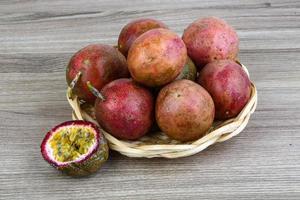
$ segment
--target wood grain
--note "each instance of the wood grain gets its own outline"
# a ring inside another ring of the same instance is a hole
[[[253,1],[230,0],[226,1],[205,0],[147,1],[136,0],[132,1],[114,1],[110,0],[88,1],[81,0],[69,1],[1,0],[0,5],[0,158],[0,199],[159,199],[300,199],[300,2],[295,0]],[[46,131],[56,124],[71,119],[69,107],[65,98],[65,67],[71,55],[80,48],[88,44],[97,42],[115,45],[121,27],[132,19],[142,17],[153,17],[163,21],[179,34],[191,22],[199,17],[216,15],[225,19],[236,28],[241,40],[240,60],[248,67],[252,79],[258,87],[259,102],[257,110],[251,119],[246,129],[238,136],[224,143],[217,144],[194,156],[180,159],[139,159],[127,158],[112,151],[110,159],[98,173],[90,177],[74,179],[58,173],[44,162],[40,154],[39,145]]]

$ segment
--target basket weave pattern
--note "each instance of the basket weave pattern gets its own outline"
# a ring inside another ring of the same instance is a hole
[[[251,82],[251,97],[249,101],[240,113],[234,118],[224,121],[218,122],[214,122],[213,126],[209,129],[206,135],[199,139],[194,141],[184,143],[171,139],[162,132],[157,132],[148,134],[137,141],[130,141],[120,140],[111,135],[103,129],[101,129],[109,144],[110,148],[119,152],[129,157],[142,157],[151,158],[155,157],[176,158],[189,156],[197,153],[205,149],[212,144],[225,141],[239,134],[246,126],[249,120],[251,114],[255,111],[257,103],[257,91],[255,85]],[[92,106],[84,104],[75,96],[71,95],[71,89],[68,87],[67,98],[69,103],[73,110],[72,117],[75,120],[83,120],[90,121],[98,125],[99,125],[95,119]],[[249,75],[247,68],[241,64],[241,65],[245,72]]]

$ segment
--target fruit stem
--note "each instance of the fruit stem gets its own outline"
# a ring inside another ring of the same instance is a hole
[[[72,90],[78,81],[82,73],[80,70],[76,75],[75,77],[70,84],[70,87]]]
[[[88,82],[87,80],[87,84],[89,91],[90,89],[90,92],[94,93],[92,94],[99,98],[103,101],[105,101],[105,97],[94,87],[92,85],[89,80]]]

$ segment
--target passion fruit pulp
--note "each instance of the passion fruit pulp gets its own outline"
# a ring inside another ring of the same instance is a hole
[[[97,171],[107,159],[109,151],[107,143],[99,128],[94,124],[90,122],[79,120],[74,121],[68,121],[58,125],[49,131],[42,142],[41,147],[41,151],[42,155],[47,162],[54,167],[59,170],[69,175],[76,176],[81,176],[88,175]]]

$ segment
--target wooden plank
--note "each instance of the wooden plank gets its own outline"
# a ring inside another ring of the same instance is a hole
[[[300,199],[300,77],[300,2],[290,0],[258,1],[249,1],[231,0],[222,2],[205,0],[200,2],[195,0],[159,1],[114,1],[110,0],[96,1],[65,1],[1,0],[0,5],[0,155],[1,160],[0,175],[0,199],[169,199]],[[200,16],[215,15],[223,18],[236,28],[241,39],[241,48],[240,59],[247,66],[258,89],[259,101],[258,106],[247,127],[240,135],[224,143],[215,145],[194,156],[178,159],[137,159],[125,157],[115,152],[111,153],[110,159],[98,173],[89,177],[74,179],[61,174],[52,169],[41,157],[39,146],[46,131],[56,124],[70,119],[70,109],[65,98],[65,68],[71,55],[80,48],[90,43],[98,42],[115,45],[120,28],[131,19],[142,17],[154,17],[162,20],[169,25],[171,29],[181,34],[186,25]]]

